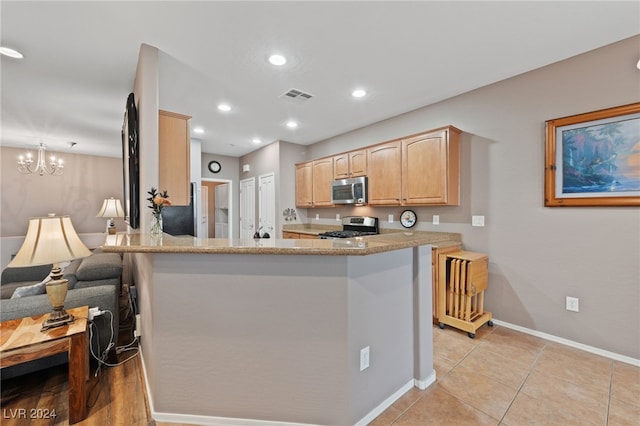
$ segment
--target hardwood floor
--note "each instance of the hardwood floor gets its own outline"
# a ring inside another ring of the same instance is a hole
[[[96,378],[97,363],[92,363],[88,389],[88,415],[86,419],[76,424],[81,426],[132,425],[153,425],[147,401],[144,381],[139,357],[137,355],[117,367],[103,367]],[[2,381],[2,415],[0,423],[4,426],[53,425],[69,425],[69,417],[67,365],[62,365],[26,375]],[[125,351],[118,355],[119,362],[133,356],[136,351]]]

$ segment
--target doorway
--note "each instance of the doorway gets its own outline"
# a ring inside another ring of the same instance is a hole
[[[230,221],[233,216],[232,209],[232,181],[220,179],[201,179],[202,194],[206,193],[208,195],[202,198],[203,203],[207,197],[206,221],[202,226],[206,228],[208,238],[233,238],[233,227]]]

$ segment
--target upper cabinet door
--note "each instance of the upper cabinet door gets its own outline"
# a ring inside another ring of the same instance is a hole
[[[159,114],[159,171],[158,192],[166,190],[173,205],[190,205],[190,164],[191,160],[190,151],[190,135],[189,116],[161,110]]]
[[[331,186],[333,179],[334,168],[333,157],[313,161],[313,207],[324,206],[332,206],[332,190]]]
[[[348,153],[349,157],[350,177],[367,176],[367,151],[363,149],[364,150],[353,151]]]
[[[296,165],[295,176],[296,200],[296,206],[305,208],[312,207],[313,201],[313,162],[308,162]]]
[[[371,205],[399,205],[401,202],[401,145],[400,141],[397,141],[375,146],[367,149],[368,186],[369,190],[368,198]]]
[[[334,179],[345,179],[350,177],[349,157],[348,153],[345,153],[334,156],[334,173],[333,175]]]
[[[418,135],[402,141],[402,203],[409,205],[426,205],[430,204],[443,205],[459,205],[459,141],[457,129],[448,128],[440,131]]]

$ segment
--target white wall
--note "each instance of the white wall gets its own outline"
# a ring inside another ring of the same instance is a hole
[[[461,205],[456,207],[415,207],[420,222],[418,229],[461,233],[466,249],[488,253],[490,261],[490,283],[486,295],[486,306],[498,319],[560,337],[635,358],[640,358],[640,209],[627,207],[545,208],[543,203],[545,120],[627,104],[640,101],[640,72],[636,67],[640,43],[640,35],[620,42],[450,99],[310,146],[309,159],[323,156],[450,124],[461,129]],[[370,213],[385,219],[391,213],[397,216],[404,208],[365,208],[316,210],[327,220],[339,212]],[[565,299],[568,295],[580,298],[580,313],[565,311]],[[471,215],[485,215],[486,226],[482,228],[470,227]],[[441,226],[428,224],[433,214],[440,215]],[[382,223],[385,228],[399,225]]]

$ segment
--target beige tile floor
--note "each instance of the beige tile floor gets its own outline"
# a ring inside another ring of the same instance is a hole
[[[578,426],[591,425],[610,426],[627,425],[640,426],[640,368],[498,326],[491,327],[483,326],[472,341],[466,333],[447,327],[444,331],[434,326],[434,364],[437,382],[424,391],[415,388],[408,392],[371,423],[370,426],[485,425],[541,425]]]

